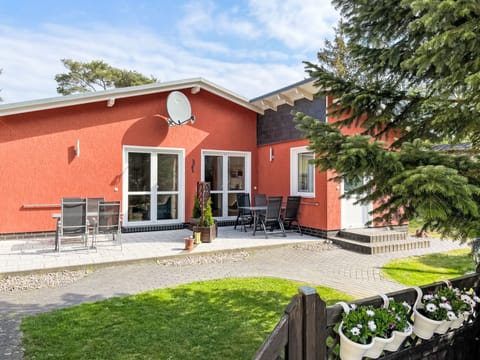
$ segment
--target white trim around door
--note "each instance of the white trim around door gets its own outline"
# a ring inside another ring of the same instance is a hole
[[[122,209],[124,226],[138,226],[179,223],[184,222],[185,212],[185,150],[178,148],[169,148],[134,146],[123,146],[123,165],[122,194],[123,204]]]
[[[211,150],[201,150],[201,180],[211,182],[211,189],[212,207],[215,218],[221,220],[234,218],[238,212],[235,202],[237,193],[251,193],[251,152]]]

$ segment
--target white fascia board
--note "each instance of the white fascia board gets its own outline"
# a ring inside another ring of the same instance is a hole
[[[251,103],[245,98],[238,95],[202,78],[193,78],[184,80],[160,83],[151,84],[93,92],[83,94],[79,94],[29,101],[15,103],[4,105],[0,105],[0,116],[52,109],[103,101],[113,101],[110,99],[117,99],[152,94],[189,88],[198,87],[228,100],[255,112],[263,114],[263,110]]]

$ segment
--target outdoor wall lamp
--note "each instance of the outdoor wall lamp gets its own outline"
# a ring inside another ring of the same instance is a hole
[[[274,152],[272,147],[270,147],[269,150],[269,159],[271,163],[274,159]]]

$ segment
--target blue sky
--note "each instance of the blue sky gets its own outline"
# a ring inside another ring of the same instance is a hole
[[[202,77],[250,99],[301,80],[306,77],[302,61],[315,61],[317,52],[327,38],[331,38],[339,16],[328,0],[246,0],[242,1],[182,0],[173,1],[89,0],[76,1],[46,0],[0,0],[0,68],[4,70],[0,76],[0,95],[3,99],[3,104],[58,96],[54,75],[66,71],[59,59],[68,58],[81,61],[102,60],[113,66],[155,76],[160,81],[171,81],[197,77]]]

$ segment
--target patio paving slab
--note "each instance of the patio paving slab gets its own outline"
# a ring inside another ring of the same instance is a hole
[[[210,252],[256,248],[266,246],[283,245],[301,242],[318,241],[318,238],[288,232],[287,237],[271,236],[266,239],[263,234],[257,232],[256,236],[252,236],[252,231],[242,232],[229,227],[220,227],[217,239],[210,243],[203,243],[197,246],[191,251],[184,250],[184,238],[192,234],[188,229],[180,230],[134,233],[122,234],[123,247],[113,245],[109,243],[99,243],[96,249],[82,249],[72,245],[66,245],[62,247],[62,252],[58,253],[54,251],[54,239],[28,239],[0,241],[0,274],[26,273],[39,270],[44,271],[50,269],[61,269],[74,267],[104,265],[127,262],[131,262],[163,257],[178,256],[189,254],[198,254]]]

